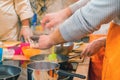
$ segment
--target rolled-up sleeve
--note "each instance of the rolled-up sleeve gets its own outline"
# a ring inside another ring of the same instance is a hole
[[[88,4],[80,9],[79,9],[68,19],[59,27],[60,31],[60,32],[62,36],[66,41],[70,41],[77,40],[81,38],[87,34],[91,33],[98,29],[99,29],[100,25],[111,21],[113,19],[120,14],[120,0],[91,0]]]
[[[15,9],[17,14],[20,18],[22,20],[30,18],[33,16],[33,13],[29,0],[14,0]]]

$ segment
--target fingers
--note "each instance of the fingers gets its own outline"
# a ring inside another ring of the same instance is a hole
[[[50,20],[50,21],[43,23],[45,22],[40,22],[43,24],[41,24],[44,29],[47,28],[51,29],[53,27],[58,23],[54,20]]]
[[[84,56],[91,56],[92,52],[90,47],[91,47],[89,43],[86,48],[82,51],[81,55]]]
[[[45,27],[48,28],[52,28],[53,27],[61,21],[59,19],[61,18],[57,15],[55,14],[57,13],[53,13],[45,15],[45,18],[44,16],[41,22],[41,26],[45,28]]]
[[[52,47],[54,45],[51,43],[54,43],[50,40],[52,39],[48,36],[50,35],[43,35],[39,37],[39,39],[38,44],[40,45],[38,45],[39,49],[44,49],[42,50],[47,49],[48,49]]]
[[[39,49],[39,44],[35,42],[31,42],[33,43],[30,43],[30,47],[34,48]]]
[[[21,31],[20,37],[23,36],[25,41],[25,42],[29,43],[30,42],[30,38],[33,34],[31,29],[28,27],[24,27],[26,28],[22,28]]]
[[[47,23],[51,20],[49,20],[49,16],[46,15],[45,18],[44,16],[41,22],[41,26],[44,27],[45,27],[46,23]]]
[[[25,42],[30,44],[30,47],[33,48],[39,48],[39,44],[31,39],[30,38],[26,38],[28,39],[25,39]]]
[[[88,53],[87,49],[84,49],[81,54],[81,56],[87,56],[88,54]]]
[[[53,20],[51,21],[47,23],[46,23],[45,27],[46,27],[50,29],[55,26],[56,22],[55,24],[55,20]]]
[[[33,47],[34,48],[39,49],[39,44],[37,43],[35,43]]]

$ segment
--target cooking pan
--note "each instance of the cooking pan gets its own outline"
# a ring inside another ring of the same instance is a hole
[[[40,61],[38,62],[33,62],[27,65],[28,80],[58,80],[58,75],[64,75],[74,77],[78,77],[83,79],[87,78],[83,75],[73,73],[69,73],[62,70],[59,70],[60,65],[58,63],[50,62]],[[62,78],[61,80],[63,80]]]
[[[15,66],[7,65],[0,65],[0,80],[17,80],[21,72],[21,68]]]
[[[73,58],[80,56],[80,54],[79,54],[72,56],[69,57],[65,55],[61,54],[56,54],[57,56],[57,62],[59,63],[66,62]],[[48,60],[48,58],[49,54],[40,54],[30,57],[30,60],[33,61],[43,61]],[[81,62],[85,61],[84,60],[84,57],[81,58],[83,58]]]

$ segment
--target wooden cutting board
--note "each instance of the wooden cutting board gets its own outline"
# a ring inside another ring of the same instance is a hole
[[[74,47],[72,51],[73,52],[69,54],[72,55],[73,55],[77,53],[80,53],[84,50],[88,43],[74,43]],[[76,46],[77,46],[77,47],[76,48]]]
[[[12,59],[13,60],[31,60],[23,55],[14,55]]]
[[[22,42],[18,41],[4,41],[6,42],[2,42],[2,47],[9,47],[18,45]]]

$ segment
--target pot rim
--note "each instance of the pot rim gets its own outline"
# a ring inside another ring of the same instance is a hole
[[[55,62],[43,61],[34,61],[36,62],[31,62],[27,65],[27,69],[34,70],[39,70],[44,71],[48,71],[56,69],[59,69],[60,66],[61,65]],[[48,69],[38,69],[32,68],[28,65],[30,65],[34,63],[40,63],[41,62],[49,63],[57,65],[56,67]]]
[[[4,78],[0,78],[1,79],[6,79],[11,78],[17,76],[21,74],[22,70],[20,67],[9,65],[0,65],[0,66],[4,66],[17,68],[21,71],[20,72],[14,75],[9,76]]]

